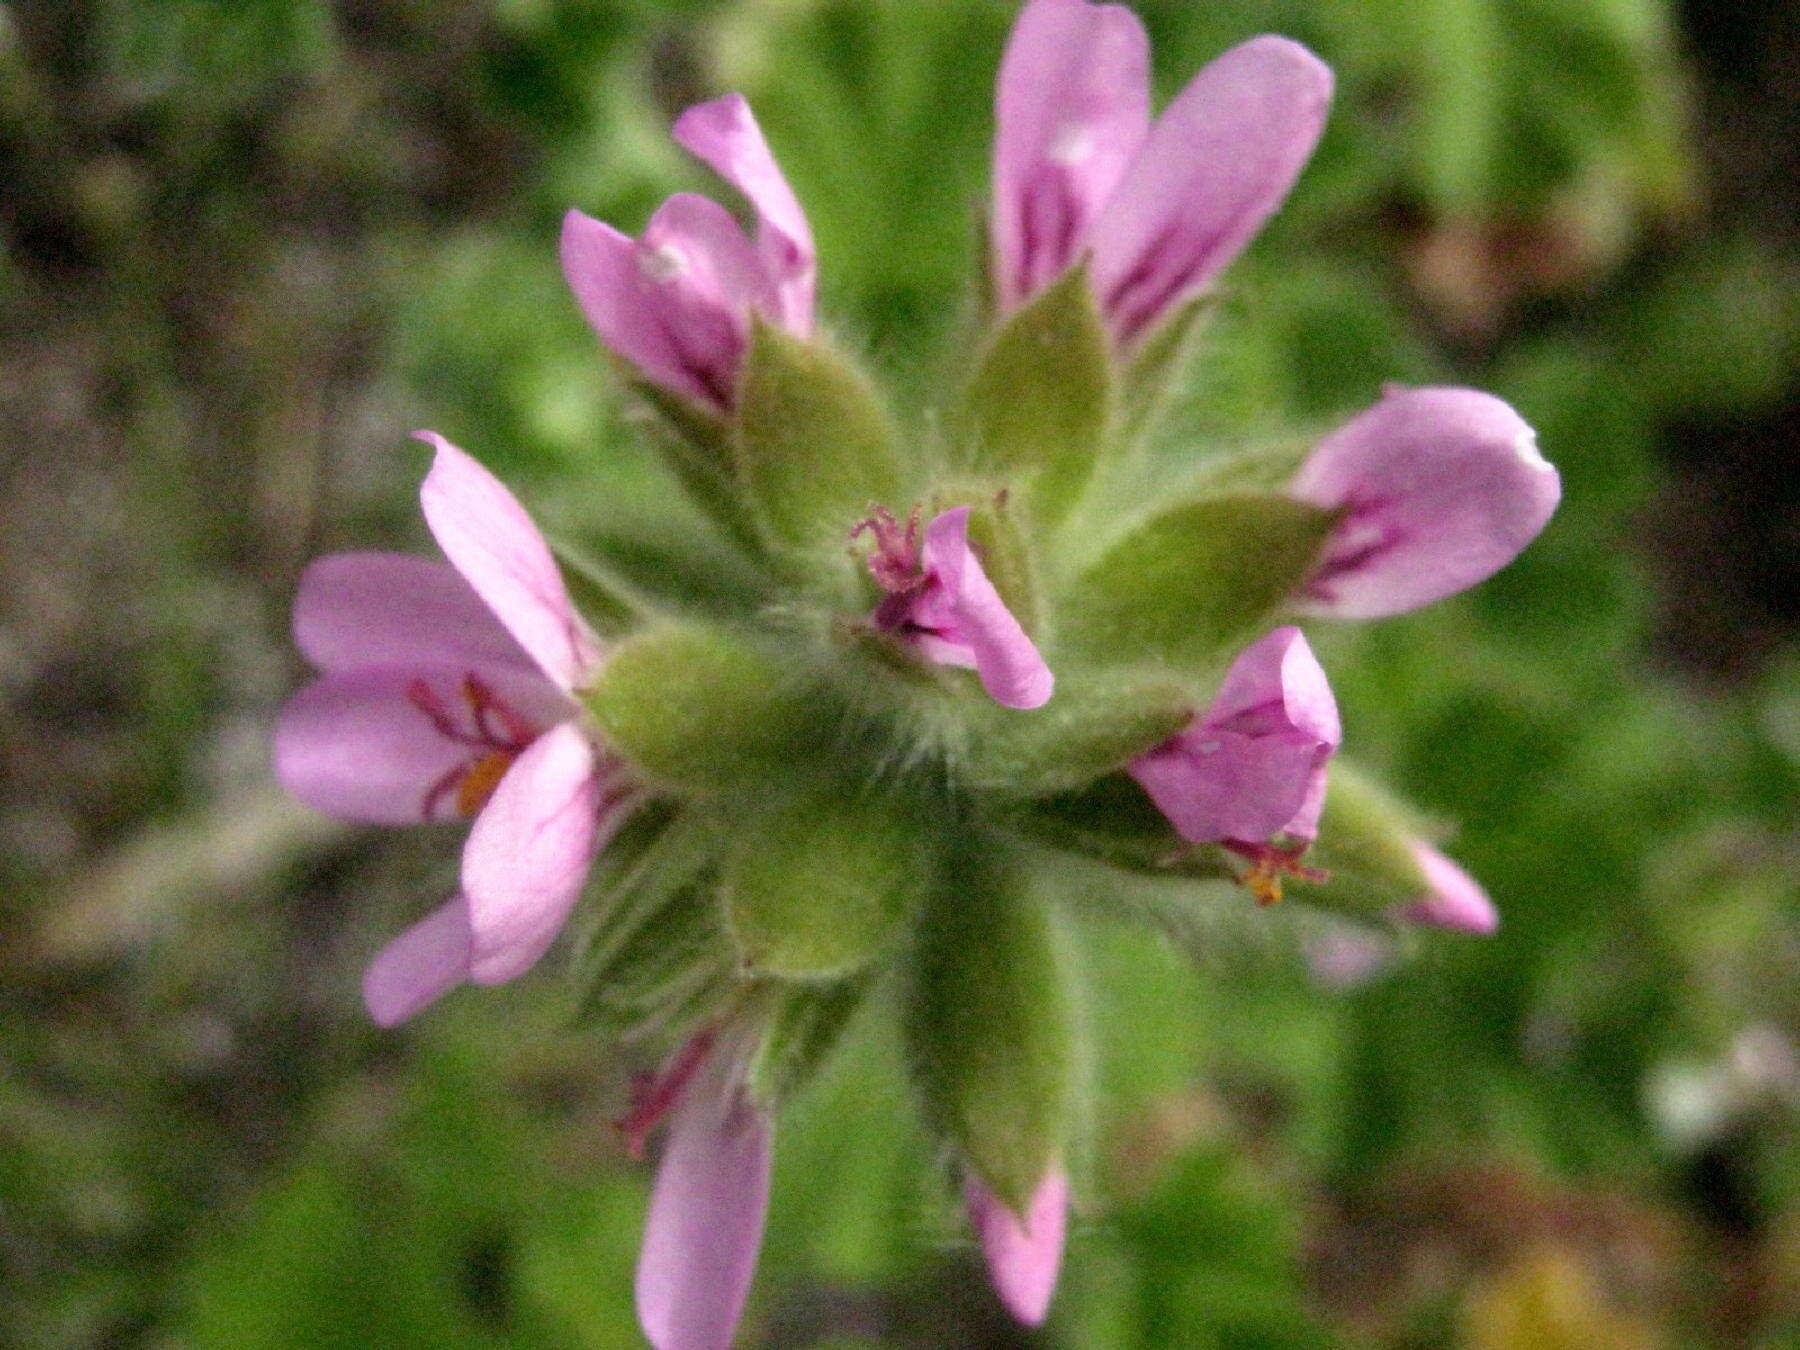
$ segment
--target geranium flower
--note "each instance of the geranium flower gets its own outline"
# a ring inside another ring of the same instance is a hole
[[[560,931],[579,894],[592,858],[636,801],[631,780],[584,729],[574,695],[599,667],[601,648],[571,604],[550,551],[517,499],[476,461],[435,434],[421,433],[437,452],[420,494],[424,516],[451,566],[405,555],[356,552],[323,557],[302,577],[293,617],[296,642],[322,676],[292,699],[282,713],[275,738],[276,774],[294,795],[324,812],[353,820],[397,825],[469,818],[459,894],[390,944],[369,966],[363,992],[372,1017],[385,1026],[404,1021],[458,983],[503,983],[533,966]]]
[[[759,221],[753,242],[728,210],[705,197],[681,192],[669,198],[652,216],[638,241],[574,209],[566,215],[561,238],[564,273],[583,311],[606,346],[650,381],[721,414],[732,409],[753,313],[797,336],[808,336],[812,323],[817,260],[811,231],[744,98],[732,95],[687,109],[672,126],[673,138],[739,190],[754,207]]]
[[[1326,676],[1298,628],[1284,625],[1245,649],[1231,665],[1212,704],[1179,733],[1132,762],[1127,769],[1183,838],[1194,843],[1218,843],[1251,860],[1255,868],[1245,880],[1265,902],[1280,897],[1278,876],[1284,871],[1306,875],[1296,862],[1316,834],[1325,796],[1327,764],[1342,738],[1337,710]]]
[[[988,695],[1005,707],[1033,710],[1049,701],[1055,679],[1037,649],[993,586],[968,538],[970,507],[960,507],[938,514],[925,527],[921,542],[916,511],[903,530],[891,514],[879,509],[853,529],[852,537],[869,532],[876,543],[868,562],[872,576],[888,594],[871,620],[876,629],[897,635],[932,662],[975,669]]]
[[[1031,0],[1016,20],[998,80],[991,247],[995,288],[1003,311],[1017,307],[1086,255],[1097,300],[1118,345],[1127,347],[1206,286],[1241,251],[1285,198],[1323,131],[1333,86],[1331,71],[1302,46],[1281,37],[1261,36],[1232,49],[1202,69],[1153,124],[1150,117],[1148,41],[1140,20],[1123,6],[1090,4],[1082,0]]]
[[[1296,598],[1303,614],[1342,619],[1377,618],[1413,609],[1471,587],[1506,566],[1543,528],[1560,500],[1560,476],[1538,451],[1534,431],[1506,402],[1472,389],[1389,387],[1380,401],[1321,442],[1302,465],[1288,488],[1295,497],[1341,513],[1316,568]]]

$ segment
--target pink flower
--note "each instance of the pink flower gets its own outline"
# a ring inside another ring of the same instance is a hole
[[[965,1183],[965,1204],[980,1241],[992,1281],[1003,1304],[1019,1321],[1035,1327],[1044,1321],[1057,1282],[1065,1236],[1068,1202],[1067,1175],[1057,1166],[1042,1180],[1033,1196],[1023,1220],[971,1175]]]
[[[1510,562],[1543,528],[1560,500],[1560,476],[1538,451],[1533,430],[1504,401],[1472,389],[1388,387],[1380,401],[1321,442],[1299,469],[1289,489],[1297,498],[1341,513],[1316,570],[1298,594],[1303,613],[1341,619],[1376,618],[1416,608],[1474,585]]]
[[[1284,625],[1245,649],[1231,665],[1211,706],[1174,737],[1133,761],[1127,769],[1184,839],[1196,843],[1220,843],[1251,859],[1257,867],[1245,880],[1265,901],[1279,898],[1278,872],[1295,872],[1297,859],[1316,834],[1326,788],[1326,767],[1342,736],[1336,705],[1324,673],[1299,629]],[[1280,835],[1299,842],[1299,848],[1282,849],[1272,843]]]
[[[968,539],[970,507],[959,507],[936,515],[926,527],[921,547],[916,512],[903,530],[889,513],[881,509],[854,529],[851,536],[872,533],[876,546],[869,560],[870,571],[888,595],[875,611],[873,626],[909,641],[928,661],[976,669],[985,690],[998,704],[1015,709],[1034,709],[1049,701],[1055,679],[1039,652],[997,592]]]
[[[1095,292],[1117,343],[1127,346],[1209,283],[1241,251],[1286,197],[1321,134],[1333,89],[1331,71],[1304,48],[1282,37],[1261,36],[1234,48],[1203,68],[1152,125],[1149,112],[1148,42],[1140,21],[1126,8],[1074,0],[1029,0],[1016,22],[1001,65],[997,92],[991,248],[996,286],[1003,311],[1017,307],[1082,257],[1091,255]]]
[[[744,98],[732,95],[687,109],[673,125],[673,138],[743,193],[759,215],[754,242],[727,210],[707,198],[685,193],[670,197],[653,215],[638,241],[573,209],[566,215],[562,235],[564,273],[583,311],[605,345],[649,380],[721,413],[732,409],[752,313],[800,337],[811,333],[817,267],[813,239],[802,210],[775,161]]]
[[[390,944],[370,965],[363,988],[370,1014],[381,1025],[397,1025],[464,980],[488,985],[512,979],[535,963],[561,929],[580,892],[591,859],[630,807],[630,785],[581,728],[574,694],[599,666],[599,646],[570,603],[551,553],[515,497],[473,459],[435,434],[421,433],[437,452],[420,494],[424,515],[451,566],[396,553],[338,554],[317,561],[303,577],[295,607],[295,641],[322,674],[283,709],[275,739],[276,774],[298,798],[332,815],[390,825],[472,817],[463,855],[460,893]]]
[[[692,1038],[646,1095],[628,1125],[635,1143],[667,1111],[671,1126],[653,1190],[636,1277],[636,1300],[642,1327],[655,1350],[728,1350],[751,1285],[766,1218],[772,1163],[771,1121],[754,1101],[743,1080],[743,1058],[714,1028]]]
[[[1499,915],[1491,899],[1480,885],[1462,868],[1442,853],[1426,844],[1415,842],[1414,851],[1428,884],[1427,894],[1399,910],[1399,917],[1415,923],[1483,936],[1492,934],[1499,926]]]

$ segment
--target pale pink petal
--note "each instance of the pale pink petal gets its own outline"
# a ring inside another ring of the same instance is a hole
[[[672,137],[741,192],[759,214],[757,247],[772,294],[768,317],[799,337],[809,335],[812,326],[817,257],[811,231],[799,204],[775,160],[748,105],[741,95],[734,94],[689,108],[674,122]]]
[[[482,668],[508,667],[535,673],[537,668],[456,570],[441,562],[400,553],[356,552],[329,555],[313,562],[303,574],[296,594],[293,630],[298,647],[321,671],[332,672],[378,667],[471,665]]]
[[[1396,948],[1391,937],[1349,923],[1335,923],[1307,936],[1303,943],[1303,953],[1309,969],[1317,983],[1328,989],[1348,990],[1369,984],[1395,962]]]
[[[1343,512],[1314,575],[1298,595],[1303,611],[1332,618],[1375,618],[1410,610],[1465,589],[1504,567],[1543,529],[1561,497],[1558,472],[1540,455],[1532,429],[1504,401],[1474,390],[1444,387],[1411,389],[1394,387],[1376,404],[1322,442],[1300,468],[1290,488],[1296,498]]]
[[[468,980],[472,939],[467,904],[459,895],[437,909],[385,946],[368,967],[363,980],[363,999],[373,1021],[381,1027],[392,1027],[404,1023],[438,998]]]
[[[1127,768],[1182,837],[1197,844],[1224,841],[1264,842],[1285,831],[1303,807],[1315,777],[1322,772],[1326,752],[1317,739],[1296,733],[1252,735],[1209,730],[1195,726],[1132,762]]]
[[[1053,693],[1054,678],[1046,663],[992,584],[968,540],[970,508],[961,507],[937,515],[926,528],[921,557],[924,572],[930,584],[913,616],[913,621],[947,643],[966,648],[988,694],[1003,706],[1027,710],[1044,705]]]
[[[990,1276],[1004,1305],[1019,1321],[1035,1327],[1044,1321],[1057,1281],[1063,1251],[1068,1203],[1068,1182],[1063,1170],[1054,1168],[1038,1186],[1023,1222],[972,1174],[965,1184],[965,1200],[972,1222],[981,1242]]]
[[[1286,197],[1318,141],[1327,116],[1333,82],[1329,68],[1298,43],[1266,35],[1233,48],[1202,69],[1160,117],[1092,231],[1096,291],[1118,341],[1129,343],[1182,302],[1205,287],[1246,245]]]
[[[472,672],[468,668],[374,669],[329,675],[296,693],[280,713],[273,741],[276,776],[296,798],[331,816],[380,824],[412,824],[457,816],[454,784],[443,787],[446,777],[501,746],[481,746],[446,736],[425,707],[445,709],[458,732],[474,731],[462,690],[471,672],[523,723],[522,730],[534,731],[570,715],[573,707],[539,675],[501,667]],[[427,696],[424,707],[417,695],[422,686]]]
[[[606,224],[571,209],[565,216],[560,243],[564,274],[588,322],[611,351],[639,371],[650,382],[722,411],[730,404],[730,385],[720,374],[716,322],[695,333],[686,331],[661,279],[655,275],[656,261],[641,251],[635,241]]]
[[[1298,628],[1284,625],[1251,645],[1232,663],[1211,706],[1184,730],[1127,767],[1181,836],[1193,842],[1264,842],[1278,834],[1314,838],[1324,798],[1326,765],[1342,739],[1335,701],[1324,673]]]
[[[418,437],[435,447],[437,457],[421,488],[421,507],[434,536],[451,563],[550,679],[564,690],[574,690],[596,669],[600,655],[597,641],[575,611],[549,547],[520,503],[502,483],[471,457],[435,433],[421,432]]]
[[[635,1281],[637,1309],[644,1331],[655,1350],[729,1350],[752,1281],[767,1213],[772,1159],[771,1123],[744,1090],[715,1070],[694,1080],[676,1109],[654,1187]]]
[[[1125,6],[1088,4],[1083,0],[1030,0],[1017,19],[1001,63],[997,88],[992,243],[996,284],[1003,310],[1018,305],[1076,261],[1088,241],[1088,230],[1144,142],[1149,125],[1149,45],[1141,23]]]
[[[1500,917],[1491,899],[1482,888],[1465,870],[1439,851],[1421,843],[1415,845],[1415,855],[1425,875],[1429,888],[1427,894],[1400,911],[1402,917],[1416,923],[1478,935],[1487,935],[1497,931]]]
[[[468,901],[473,938],[471,977],[476,983],[493,984],[512,979],[534,965],[561,931],[582,891],[593,856],[620,821],[623,808],[609,799],[592,744],[578,726],[568,722],[545,733],[508,769],[474,823],[462,853],[462,887]]]

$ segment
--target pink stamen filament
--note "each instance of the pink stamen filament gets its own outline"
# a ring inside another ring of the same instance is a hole
[[[627,1153],[634,1159],[642,1158],[648,1137],[675,1107],[716,1039],[719,1024],[715,1023],[700,1030],[682,1046],[659,1073],[642,1075],[633,1083],[631,1105],[626,1115],[613,1123],[624,1137]]]
[[[407,686],[406,697],[444,739],[477,752],[442,775],[427,789],[421,811],[427,819],[436,818],[445,799],[457,793],[456,815],[473,816],[485,803],[507,768],[539,736],[538,728],[504,702],[487,683],[470,671],[464,676],[458,691],[467,710],[467,728],[425,679],[415,679]]]

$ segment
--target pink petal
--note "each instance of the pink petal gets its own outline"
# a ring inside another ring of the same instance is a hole
[[[766,1217],[772,1160],[771,1124],[743,1090],[716,1071],[703,1074],[691,1084],[675,1113],[653,1191],[636,1278],[636,1301],[642,1327],[655,1350],[729,1350],[752,1280]]]
[[[1472,389],[1391,387],[1381,401],[1323,441],[1299,469],[1290,489],[1297,498],[1344,512],[1317,570],[1299,596],[1306,612],[1333,618],[1375,618],[1410,610],[1465,589],[1504,567],[1542,530],[1560,499],[1560,476],[1538,451],[1532,429],[1503,401]]]
[[[1154,124],[1144,145],[1094,227],[1094,285],[1117,338],[1127,344],[1210,281],[1241,251],[1284,200],[1320,138],[1334,85],[1330,70],[1302,46],[1281,37],[1262,36],[1233,48],[1203,68]]]
[[[993,586],[968,540],[969,507],[960,507],[937,515],[926,528],[921,557],[924,572],[931,583],[912,619],[948,644],[966,648],[988,694],[1003,706],[1027,710],[1044,705],[1053,693],[1054,677],[1042,657]]]
[[[1047,1174],[1033,1196],[1024,1223],[972,1174],[965,1184],[965,1202],[982,1245],[991,1278],[1002,1302],[1019,1321],[1034,1327],[1044,1322],[1058,1277],[1064,1243],[1068,1202],[1068,1179],[1059,1167]]]
[[[803,211],[775,160],[748,105],[741,95],[734,94],[689,108],[674,122],[672,137],[741,192],[759,214],[757,248],[773,301],[768,316],[795,335],[808,336],[812,325],[816,269],[815,244]]]
[[[1465,870],[1439,851],[1421,843],[1415,845],[1415,854],[1429,885],[1427,895],[1401,910],[1401,916],[1411,922],[1478,935],[1490,935],[1498,929],[1498,913],[1491,899],[1482,888]]]
[[[302,576],[295,601],[294,634],[298,647],[317,668],[329,672],[393,666],[465,666],[511,668],[536,673],[537,668],[456,570],[440,562],[400,553],[359,552],[328,555],[313,562]]]
[[[1003,310],[1015,307],[1073,263],[1086,245],[1088,230],[1144,142],[1149,126],[1149,47],[1142,25],[1132,12],[1120,5],[1092,5],[1080,0],[1031,0],[1016,21],[1001,64],[997,89],[992,238],[996,282]]]
[[[577,725],[567,722],[543,734],[508,770],[475,821],[463,850],[462,887],[468,901],[473,939],[471,978],[479,984],[497,984],[511,979],[533,966],[561,931],[581,893],[593,856],[622,818],[623,807],[608,801],[591,743]]]
[[[1243,650],[1228,669],[1213,702],[1201,719],[1204,724],[1249,733],[1298,730],[1336,749],[1341,739],[1341,726],[1335,700],[1324,672],[1301,631],[1293,625],[1282,625]]]
[[[1184,730],[1127,767],[1181,836],[1193,842],[1262,842],[1283,833],[1310,840],[1315,834],[1324,798],[1326,765],[1340,742],[1340,726],[1335,702],[1322,669],[1298,628],[1282,626],[1250,646],[1233,662],[1212,705]]]
[[[445,993],[468,980],[472,938],[467,904],[459,895],[437,909],[389,943],[370,963],[363,980],[363,999],[373,1021],[381,1027],[394,1027],[408,1020]]]
[[[436,459],[420,491],[425,519],[450,562],[553,683],[568,691],[577,688],[597,666],[600,654],[596,640],[575,611],[548,545],[514,495],[479,463],[436,433],[420,432],[419,438],[436,447]]]
[[[415,685],[423,684],[438,704],[465,726],[461,687],[470,671],[467,667],[424,669],[384,668],[329,675],[296,693],[281,712],[274,737],[274,764],[277,777],[296,798],[331,816],[380,824],[417,824],[427,819],[427,805],[435,806],[429,819],[454,817],[454,791],[432,795],[447,776],[484,754],[485,748],[446,738],[411,695]],[[536,728],[568,717],[573,708],[540,675],[501,667],[475,672],[506,706]]]
[[[686,335],[660,279],[646,271],[646,258],[632,239],[606,224],[571,209],[565,216],[561,239],[561,255],[565,276],[588,322],[611,351],[654,383],[722,411],[730,402],[728,385],[722,386],[713,343],[706,334]]]
[[[1383,973],[1395,960],[1395,946],[1391,938],[1355,925],[1346,923],[1332,925],[1308,937],[1302,946],[1308,967],[1317,983],[1328,989],[1349,990],[1365,985]]]

